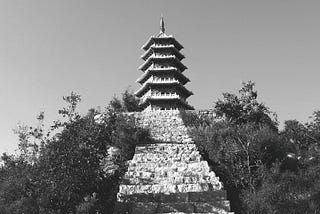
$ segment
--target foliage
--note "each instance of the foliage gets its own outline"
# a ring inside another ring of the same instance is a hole
[[[17,157],[5,154],[1,157],[5,164],[0,168],[0,213],[53,213],[111,213],[115,202],[118,189],[119,179],[126,169],[126,161],[132,158],[136,143],[148,139],[148,132],[136,127],[133,120],[109,107],[103,113],[92,109],[82,117],[76,110],[78,104],[81,100],[79,95],[72,92],[70,96],[62,97],[69,104],[58,112],[63,119],[55,121],[50,130],[44,130],[43,123],[44,116],[42,112],[38,117],[38,125],[34,127],[19,125],[15,132],[18,133],[20,153]],[[130,104],[128,94],[124,98],[129,100],[121,102]]]
[[[123,92],[122,94],[122,100],[120,100],[116,97],[113,98],[110,102],[110,108],[116,112],[138,112],[143,110],[139,103],[140,100],[133,94],[133,92],[128,89]]]
[[[280,168],[279,164],[274,165],[271,170],[265,172],[265,177],[260,187],[254,192],[245,191],[244,196],[245,203],[247,206],[246,210],[250,213],[298,213],[296,214],[305,213],[318,213],[320,209],[320,202],[319,198],[320,192],[319,186],[320,168],[319,162],[312,167],[301,167],[297,172],[287,171],[283,172]]]
[[[239,96],[229,93],[223,93],[223,99],[221,100],[219,99],[215,104],[215,112],[218,117],[222,117],[233,123],[237,124],[241,124],[251,122],[257,124],[261,124],[268,125],[272,128],[277,129],[277,121],[275,115],[272,115],[272,112],[264,104],[257,101],[257,91],[254,90],[255,82],[249,81],[242,83],[242,87],[239,91]]]
[[[275,132],[267,126],[262,126],[257,128],[256,124],[252,123],[237,125],[232,124],[226,121],[214,122],[209,126],[202,126],[190,129],[190,133],[197,144],[202,154],[209,163],[218,176],[221,178],[229,194],[229,198],[232,198],[232,207],[238,211],[242,210],[240,203],[240,197],[242,190],[247,190],[254,191],[255,187],[260,183],[262,178],[261,169],[272,164],[275,160],[283,160],[286,154],[285,149],[278,137],[276,132]]]
[[[211,118],[205,115],[199,114],[197,112],[191,111],[180,111],[180,115],[184,123],[187,127],[197,127],[206,126],[210,126],[211,123],[213,118]]]
[[[216,118],[210,120],[188,112],[183,113],[182,117],[189,130],[189,132],[199,147],[200,151],[211,167],[221,179],[228,194],[232,210],[237,213],[319,213],[320,209],[320,181],[320,149],[319,145],[320,139],[320,111],[314,112],[311,123],[303,124],[295,120],[286,121],[284,129],[279,132],[277,128],[277,122],[268,107],[256,100],[257,92],[253,90],[254,82],[243,83],[243,88],[239,91],[240,96],[228,93],[223,94],[224,99],[216,101],[215,108]]]
[[[68,104],[58,112],[63,119],[55,121],[50,130],[46,130],[43,123],[45,117],[43,111],[38,115],[36,127],[19,124],[15,130],[19,140],[19,153],[15,155],[3,154],[1,158],[3,163],[0,167],[0,214],[17,214],[24,213],[55,214],[112,213],[120,178],[126,169],[126,161],[132,158],[135,147],[139,142],[149,141],[148,131],[136,127],[133,120],[123,112],[139,111],[138,100],[127,89],[122,96],[122,100],[114,98],[104,112],[93,109],[83,116],[76,111],[81,97],[74,93],[63,98]],[[228,93],[223,94],[224,99],[216,101],[215,108],[216,118],[202,117],[188,111],[180,113],[202,155],[222,181],[228,194],[232,210],[236,213],[278,214],[283,213],[320,213],[320,110],[313,113],[311,122],[304,124],[296,120],[286,121],[283,131],[277,130],[277,122],[268,107],[257,101],[257,92],[253,89],[254,82],[244,83],[239,96]]]
[[[26,162],[20,158],[16,159],[13,155],[2,154],[2,159],[4,162],[4,166],[0,170],[0,213],[3,214],[10,213],[14,214],[27,213],[39,213],[36,205],[36,196],[37,192],[33,182],[35,177],[34,172],[34,167]]]

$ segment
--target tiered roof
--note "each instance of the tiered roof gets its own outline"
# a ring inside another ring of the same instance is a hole
[[[141,84],[142,84],[153,75],[164,74],[170,74],[174,75],[174,77],[179,79],[180,82],[184,85],[188,82],[190,81],[186,76],[181,73],[177,68],[173,67],[169,67],[165,68],[151,68],[147,69],[141,77],[137,79],[137,82]]]
[[[180,62],[180,60],[173,55],[162,55],[164,56],[159,55],[155,55],[153,54],[138,68],[143,71],[144,71],[150,67],[150,65],[154,64],[155,63],[164,63],[169,62],[174,64],[174,67],[176,67],[182,72],[187,68],[184,64]]]
[[[167,35],[163,32],[159,32],[161,33],[157,36],[151,36],[147,42],[142,47],[143,50],[147,51],[150,47],[153,44],[162,42],[164,43],[168,43],[173,45],[176,49],[180,51],[184,47],[171,35]]]
[[[153,44],[147,50],[141,57],[143,60],[147,60],[155,51],[166,50],[170,50],[174,55],[174,56],[180,60],[184,59],[185,57],[184,55],[180,53],[178,49],[173,45],[168,45],[160,46]]]
[[[156,36],[152,36],[141,48],[146,51],[141,57],[145,62],[138,68],[144,73],[137,81],[142,85],[140,89],[135,92],[135,95],[140,98],[141,105],[146,107],[151,105],[151,108],[162,109],[182,109],[192,109],[194,108],[187,103],[186,99],[194,93],[185,88],[185,84],[190,81],[182,72],[188,68],[180,61],[186,57],[179,51],[184,47],[171,35],[166,35],[165,32],[163,17],[160,21],[160,33]]]

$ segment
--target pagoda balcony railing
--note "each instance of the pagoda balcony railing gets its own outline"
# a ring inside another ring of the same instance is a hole
[[[184,103],[188,105],[188,102],[186,101],[177,94],[175,93],[160,93],[152,92],[150,89],[145,95],[141,97],[140,102],[140,104],[145,102],[146,100],[150,98],[159,99],[179,99]]]
[[[163,94],[162,95],[160,94],[155,94],[151,95],[143,96],[140,101],[140,104],[145,102],[146,100],[150,98],[161,99],[180,99],[180,96],[176,94],[165,94],[167,95]]]
[[[166,70],[179,70],[181,72],[177,67],[171,66],[161,65],[161,66],[153,64],[152,64],[143,72],[147,73],[148,70],[154,70],[159,71],[163,70],[161,71]]]
[[[149,47],[166,47],[171,48],[169,47],[174,47],[174,45],[172,44],[153,44]]]
[[[163,99],[174,98],[180,98],[180,97],[179,95],[175,93],[170,93],[162,94],[158,93],[160,94],[153,94],[152,93],[151,98]]]
[[[179,83],[179,81],[174,78],[162,78],[164,79],[158,78],[154,78],[152,75],[150,78],[143,83],[142,88],[147,84],[150,83]]]
[[[149,59],[150,58],[175,58],[175,55],[171,54],[167,55],[169,54],[161,54],[158,53],[150,55]]]
[[[140,93],[148,83],[169,84],[176,83],[180,83],[179,81],[174,78],[166,78],[162,79],[158,78],[155,78],[151,76],[149,79],[144,82],[140,88],[136,93]]]
[[[154,79],[150,82],[155,83],[179,83],[179,81],[173,78],[168,78],[170,79],[162,79],[164,80],[158,79]]]
[[[143,75],[136,80],[138,82],[142,80],[147,75],[150,70],[156,71],[171,70],[176,70],[180,72],[181,74],[181,71],[175,67],[171,66],[157,67],[153,65],[151,65],[145,72]]]
[[[151,66],[146,70],[174,70],[172,69],[177,70],[177,68],[172,66],[161,66],[163,67],[159,66],[151,65],[153,66]]]
[[[156,65],[154,63],[150,64],[150,65],[147,69],[146,68],[144,72],[146,72],[148,70],[165,70],[172,69],[176,69],[178,68],[174,66],[164,65]],[[139,69],[140,69],[142,68],[144,64],[140,66]]]

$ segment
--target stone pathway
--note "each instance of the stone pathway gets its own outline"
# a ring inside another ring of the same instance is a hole
[[[230,208],[229,201],[226,200],[226,192],[222,189],[222,185],[215,173],[211,171],[206,161],[202,160],[196,146],[188,134],[178,111],[148,111],[140,113],[134,113],[138,125],[151,129],[151,137],[159,143],[153,143],[146,145],[137,146],[134,157],[129,163],[128,170],[125,175],[119,189],[118,200],[115,213],[143,214],[164,213],[224,213],[229,213]]]

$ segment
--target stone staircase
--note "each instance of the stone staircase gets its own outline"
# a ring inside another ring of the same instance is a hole
[[[189,136],[178,111],[147,111],[133,115],[139,125],[150,129],[151,136],[157,143],[151,142],[150,144],[137,146],[135,152],[133,159],[129,162],[128,170],[125,175],[119,188],[118,197],[118,202],[115,209],[115,213],[145,214],[162,213],[220,213],[218,214],[231,213],[230,208],[229,201],[226,200],[226,192],[222,189],[222,185],[215,173],[211,171],[206,161],[202,160],[196,146]]]

